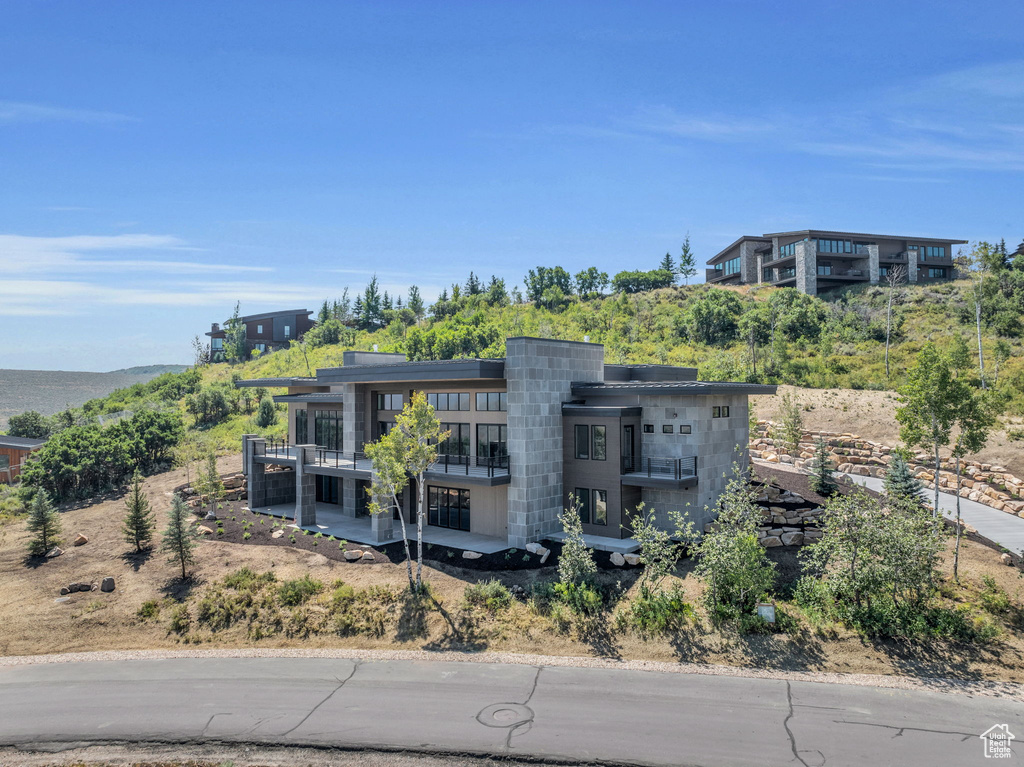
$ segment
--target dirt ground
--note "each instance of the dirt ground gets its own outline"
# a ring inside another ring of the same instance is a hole
[[[155,552],[136,559],[120,537],[123,498],[112,497],[62,513],[65,542],[82,532],[90,541],[81,547],[66,546],[64,555],[38,564],[25,559],[26,536],[23,520],[0,525],[0,655],[18,655],[97,650],[183,648],[183,637],[169,630],[167,620],[139,619],[138,608],[148,600],[178,600],[201,596],[216,580],[245,565],[257,571],[274,570],[279,580],[309,574],[327,584],[339,579],[359,590],[377,584],[403,589],[405,582],[404,563],[342,563],[312,552],[206,539],[200,544],[195,578],[183,585],[163,553]],[[552,632],[549,620],[533,614],[524,603],[515,602],[499,621],[482,615],[473,641],[453,634],[450,618],[462,609],[465,585],[497,576],[508,586],[549,577],[544,571],[530,570],[502,573],[482,573],[440,564],[424,566],[433,594],[443,609],[429,612],[423,633],[342,637],[328,632],[295,639],[279,634],[263,640],[248,639],[244,627],[186,635],[194,647],[321,647],[474,650],[695,662],[778,669],[911,675],[967,679],[995,679],[1024,682],[1024,635],[1017,624],[985,648],[868,641],[842,629],[804,627],[798,634],[744,635],[721,633],[699,618],[671,637],[648,638],[615,629],[612,621],[582,637],[577,631]],[[978,588],[982,574],[992,575],[1013,600],[1015,620],[1020,622],[1023,583],[1016,569],[1001,565],[998,552],[968,541],[962,551],[961,571],[967,592]],[[147,478],[145,488],[153,501],[160,526],[164,525],[172,488],[184,481],[181,470]],[[60,587],[74,581],[98,582],[107,575],[116,578],[116,591],[74,593],[66,602],[56,602]],[[701,587],[688,560],[679,566],[678,576],[689,601],[698,603]],[[771,549],[783,579],[795,572],[795,549]],[[632,586],[636,573],[617,571],[600,573],[606,582]],[[238,471],[238,455],[220,460],[222,472]]]
[[[758,419],[779,420],[779,404],[783,395],[789,391],[801,405],[805,429],[852,433],[869,440],[893,446],[899,445],[899,424],[894,416],[898,403],[896,393],[885,391],[838,389],[810,389],[780,384],[777,395],[757,395],[750,398]],[[1024,476],[1024,443],[1009,441],[1004,428],[993,432],[987,447],[979,453],[968,458],[1003,466],[1017,476]],[[1009,428],[1020,428],[1020,423],[1010,423]]]

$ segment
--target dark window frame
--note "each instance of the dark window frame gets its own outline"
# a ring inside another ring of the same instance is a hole
[[[308,413],[307,409],[295,409],[295,431],[294,444],[308,444]]]
[[[591,460],[603,461],[607,460],[607,429],[606,425],[591,425]],[[598,449],[599,444],[598,435],[598,430],[600,430],[601,437],[600,442],[600,452]]]
[[[471,504],[470,489],[456,488],[428,485],[427,490],[427,521],[428,525],[469,532],[471,528]],[[453,520],[458,523],[453,525]]]
[[[580,519],[583,524],[590,524],[591,516],[591,492],[589,488],[580,488],[578,487],[574,489],[574,493],[578,502]]]
[[[482,412],[496,412],[507,411],[507,392],[477,392],[475,399],[476,410]],[[483,402],[483,407],[480,406]]]
[[[607,490],[599,489],[593,489],[592,514],[592,520],[591,524],[607,526],[608,522],[608,494]],[[599,519],[599,503],[603,504],[603,511]]]
[[[692,424],[681,424],[679,427],[679,433],[685,435],[692,434]]]
[[[590,427],[585,424],[574,424],[574,455],[577,460],[590,460]]]
[[[654,434],[654,424],[650,423],[643,423],[643,433]]]

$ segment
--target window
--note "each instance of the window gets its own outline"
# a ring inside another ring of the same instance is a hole
[[[722,409],[722,417],[727,418],[730,416],[730,407],[728,406],[722,406],[721,411]]]
[[[853,244],[851,240],[829,239],[817,239],[817,252],[822,253],[854,253]]]
[[[688,424],[679,426],[679,434],[692,434],[692,426]]]
[[[290,325],[284,325],[284,338],[289,338],[290,336],[291,329]]]
[[[593,523],[600,525],[607,525],[607,491],[603,490],[594,490],[593,517]]]
[[[643,424],[643,432],[646,433],[654,433],[654,425],[652,424]]]
[[[343,412],[339,410],[315,410],[314,431],[315,444],[322,448],[339,451],[343,449]]]
[[[714,406],[712,409],[712,418],[729,418],[729,406]]]
[[[383,394],[377,393],[377,410],[382,411],[400,411],[403,407],[403,394]]]
[[[662,434],[670,434],[674,433],[674,429],[673,425],[669,424],[663,424],[662,429]]]
[[[435,526],[466,531],[470,531],[470,493],[469,489],[463,489],[428,486],[428,524]]]
[[[261,324],[257,324],[256,331],[257,334],[262,334],[263,332],[263,325]]]
[[[589,455],[590,431],[587,425],[579,424],[575,426],[575,457],[578,459],[589,459]]]
[[[945,278],[947,275],[947,270],[944,268],[938,267],[940,268],[928,268],[928,276],[931,278]]]
[[[796,268],[790,267],[788,268],[782,268],[778,269],[778,280],[783,280],[787,279],[794,278],[796,274]]]
[[[796,251],[796,242],[780,246],[779,249],[778,258],[780,259],[792,256],[794,256]]]
[[[507,393],[503,392],[480,392],[476,394],[476,409],[479,411],[507,411]]]
[[[293,444],[307,444],[308,436],[308,418],[306,409],[300,409],[295,411],[295,421],[294,440]]]
[[[448,456],[450,463],[452,458],[456,458],[458,463],[465,463],[470,455],[470,423],[441,423],[441,430],[450,432],[449,438],[438,445],[438,456]]]
[[[926,256],[929,258],[945,258],[945,246],[928,246],[926,249]]]
[[[591,494],[589,489],[579,488],[575,488],[575,494],[579,507],[579,514],[582,523],[587,524],[591,522]]]
[[[878,271],[879,277],[885,277],[889,275],[891,267],[887,266],[880,266]]]
[[[0,455],[0,470],[6,470],[10,468],[10,457],[7,455]]]
[[[714,267],[715,269],[724,273],[724,275],[728,275],[739,274],[741,270],[741,261],[740,257],[736,257]]]
[[[224,338],[213,338],[211,341],[211,349],[215,351],[223,350],[224,344]]]
[[[832,275],[832,265],[817,265],[817,274],[820,276],[828,276]]]
[[[260,351],[261,353],[266,351],[266,344],[264,343],[254,343],[254,350]]]
[[[470,392],[454,393],[431,393],[427,394],[427,398],[428,404],[434,407],[435,411],[470,411]]]
[[[604,425],[596,425],[591,428],[592,438],[592,451],[591,449],[592,460],[598,460],[602,461],[606,460],[607,445],[606,428]]]
[[[504,467],[508,467],[507,428],[506,424],[477,424],[477,462],[481,465]]]
[[[395,427],[395,422],[379,421],[377,424],[377,437],[378,439],[389,434],[391,430]]]

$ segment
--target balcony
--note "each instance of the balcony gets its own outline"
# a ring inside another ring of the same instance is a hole
[[[492,486],[510,483],[509,456],[490,457],[442,456],[426,470],[425,476],[432,479],[447,479],[471,484]],[[372,462],[364,452],[347,452],[317,447],[314,453],[312,462],[303,463],[309,473],[368,480],[372,478]],[[298,459],[298,449],[278,440],[267,440],[266,453],[262,456],[263,462],[293,465]]]
[[[862,280],[868,278],[868,271],[860,269],[840,269],[829,267],[819,267],[817,275],[819,278],[828,279],[833,278],[843,280]]]
[[[621,460],[621,472],[620,480],[623,485],[643,487],[678,489],[690,488],[697,485],[697,456],[676,458],[645,457],[641,458],[624,456]]]
[[[739,272],[726,273],[724,269],[707,268],[705,278],[707,283],[714,282],[723,281],[730,278],[734,278],[738,279],[740,276]]]

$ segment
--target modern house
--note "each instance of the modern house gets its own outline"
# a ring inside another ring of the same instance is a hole
[[[45,444],[46,440],[0,435],[0,483],[12,484],[20,474],[22,466],[32,452],[39,449]]]
[[[239,318],[245,327],[248,352],[258,351],[262,353],[286,347],[292,341],[298,339],[315,325],[315,321],[311,319],[312,311],[301,309],[295,309],[246,316]],[[211,330],[205,334],[211,339],[210,344],[211,355],[214,360],[218,360],[218,355],[223,355],[226,332],[219,323],[212,323]]]
[[[243,470],[247,473],[250,508],[281,506],[302,526],[316,525],[319,513],[356,520],[366,516],[373,467],[363,452],[364,445],[388,431],[414,391],[423,391],[450,436],[439,448],[439,461],[425,474],[428,525],[501,544],[497,548],[517,547],[562,533],[559,516],[574,496],[579,499],[585,534],[606,539],[628,538],[631,516],[641,502],[664,518],[669,510],[689,511],[696,525],[708,522],[733,463],[747,464],[748,394],[774,393],[776,386],[697,381],[694,368],[653,365],[606,365],[602,344],[519,337],[507,339],[506,358],[411,362],[400,354],[345,351],[342,367],[319,369],[315,377],[257,379],[237,382],[239,386],[287,387],[275,400],[289,405],[287,444],[247,435],[243,438]],[[396,536],[392,517],[377,515],[363,521],[362,542],[383,543]],[[415,487],[406,490],[401,512],[409,522],[415,519]]]
[[[748,284],[765,283],[781,287],[793,287],[810,295],[851,284],[884,282],[891,270],[899,266],[906,271],[905,283],[931,282],[954,278],[953,246],[966,244],[965,240],[868,234],[817,230],[803,230],[741,237],[710,259],[705,282],[715,284]]]

